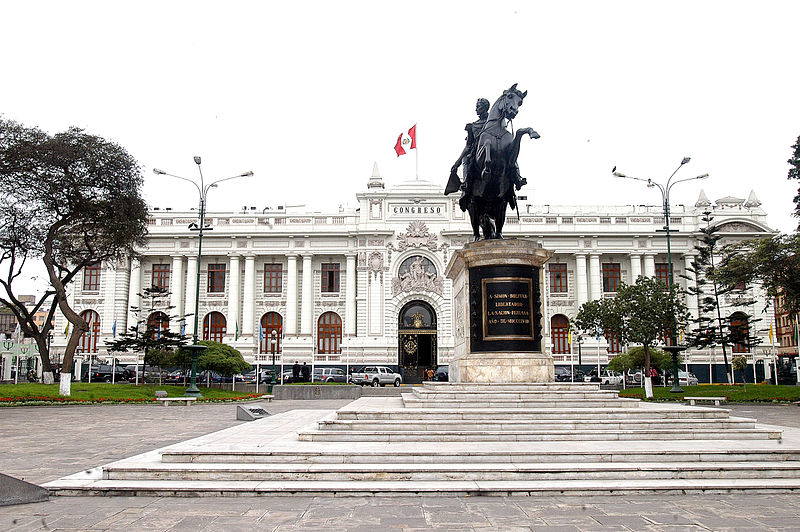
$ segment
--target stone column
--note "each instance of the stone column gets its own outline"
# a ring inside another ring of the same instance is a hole
[[[139,294],[141,291],[141,262],[137,259],[131,260],[130,269],[130,278],[128,294],[127,327],[135,327],[139,318],[131,309],[133,307],[140,307],[140,299]]]
[[[655,256],[651,253],[647,253],[644,257],[644,275],[648,277],[655,277]]]
[[[115,321],[114,304],[114,293],[116,286],[116,269],[105,263],[101,265],[101,285],[103,296],[103,302],[102,307],[97,309],[101,317],[101,335],[112,336]],[[123,332],[120,328],[120,324],[117,322],[117,334]]]
[[[576,280],[576,291],[577,305],[580,306],[588,301],[587,283],[586,254],[575,254],[576,262],[576,270],[575,274]]]
[[[635,253],[631,253],[630,256],[630,284],[634,284],[638,277],[642,275],[641,254]]]
[[[240,278],[239,255],[232,255],[229,259],[230,278],[229,285],[228,308],[228,333],[235,336],[237,325],[241,333],[241,321],[239,316],[240,302]]]
[[[179,317],[184,314],[183,264],[183,256],[172,256],[171,277],[170,287],[171,293],[170,304],[173,308],[171,313]],[[180,333],[180,323],[177,319],[171,320],[170,325],[171,332]]]
[[[286,336],[297,336],[297,310],[298,306],[297,289],[297,255],[291,254],[287,256],[287,296],[285,328],[285,332]]]
[[[301,323],[300,334],[311,336],[312,332],[313,306],[312,281],[312,255],[308,254],[303,254],[302,288],[301,317]]]
[[[601,270],[600,269],[600,255],[592,253],[589,258],[589,264],[590,268],[589,277],[589,285],[590,291],[589,296],[590,300],[594,300],[602,298]]]
[[[197,256],[189,256],[187,260],[187,272],[185,296],[185,307],[186,313],[191,315],[186,317],[186,335],[194,335],[194,327],[196,307],[198,264]],[[202,325],[198,320],[198,339],[201,339],[202,331],[200,328]]]
[[[245,335],[252,335],[254,331],[254,313],[255,289],[255,257],[250,255],[245,257],[244,291],[243,295],[242,324],[241,332]]]
[[[693,262],[696,258],[691,255],[684,255],[686,275],[692,277],[692,280],[686,280],[687,290],[687,307],[692,320],[697,320],[699,316],[699,303],[697,294],[692,294],[688,292],[689,285],[690,286],[696,287],[696,282],[693,275],[688,269],[693,268]]]
[[[356,335],[356,257],[355,253],[351,253],[346,255],[346,290],[345,297],[346,301],[345,332],[348,337]]]

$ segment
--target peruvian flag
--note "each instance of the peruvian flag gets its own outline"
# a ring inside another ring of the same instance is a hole
[[[398,137],[396,144],[394,148],[398,157],[407,153],[406,149],[416,149],[416,124],[410,128],[407,133],[401,133]]]

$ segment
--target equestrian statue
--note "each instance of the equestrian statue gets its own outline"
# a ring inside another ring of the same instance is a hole
[[[466,125],[467,136],[465,148],[452,167],[445,194],[449,194],[461,189],[460,208],[469,213],[474,240],[478,242],[482,230],[484,239],[503,239],[502,231],[508,206],[517,210],[517,201],[515,192],[527,183],[526,179],[521,177],[517,161],[522,136],[527,135],[535,140],[540,135],[531,128],[521,128],[513,135],[506,128],[506,121],[514,120],[527,93],[518,91],[516,82],[489,108],[487,99],[479,99],[475,107],[480,120]],[[463,183],[459,178],[456,171],[463,165]]]

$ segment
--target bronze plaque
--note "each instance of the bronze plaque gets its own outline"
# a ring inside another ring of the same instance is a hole
[[[494,277],[482,279],[483,341],[520,340],[534,341],[533,318],[533,286],[532,279],[523,277]]]
[[[492,265],[469,267],[469,327],[470,351],[475,352],[541,352],[541,310],[539,286],[539,268],[531,266],[517,265]]]

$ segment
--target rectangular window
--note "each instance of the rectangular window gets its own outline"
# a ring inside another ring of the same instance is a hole
[[[224,264],[208,264],[208,280],[207,293],[224,293],[225,287],[225,283],[226,265]]]
[[[321,292],[326,293],[334,292],[339,292],[339,283],[340,265],[337,263],[323,263],[321,266]]]
[[[170,273],[170,264],[154,264],[152,267],[152,287],[166,290],[169,289]]]
[[[567,264],[560,264],[554,263],[549,265],[550,279],[550,289],[551,293],[568,293],[567,276]]]
[[[603,291],[606,293],[614,293],[618,290],[621,280],[621,269],[619,263],[606,263],[602,265],[602,271]]]
[[[99,291],[100,269],[100,264],[95,264],[97,265],[85,266],[83,273],[83,282],[82,287],[83,291]]]
[[[655,278],[660,281],[669,286],[669,263],[655,263]]]
[[[265,264],[264,269],[264,293],[281,293],[282,289],[282,264]]]

